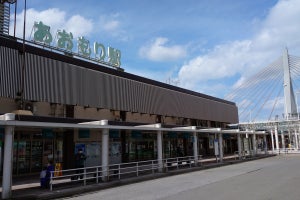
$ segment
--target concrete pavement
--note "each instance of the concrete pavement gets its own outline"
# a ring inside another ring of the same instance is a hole
[[[67,199],[75,200],[84,199],[96,200],[100,199],[111,200],[151,200],[155,199],[160,200],[188,200],[196,199],[227,200],[239,199],[248,200],[280,200],[284,199],[293,200],[300,200],[300,172],[299,168],[300,164],[300,155],[281,155],[264,159],[241,163],[234,165],[228,165],[223,167],[197,171],[158,179],[145,181],[140,183],[136,183],[119,187],[107,189],[91,193],[76,196]]]
[[[64,185],[60,187],[55,188],[52,192],[46,189],[39,188],[39,183],[37,177],[28,177],[27,179],[19,180],[19,182],[24,184],[14,184],[13,189],[13,199],[51,199],[70,196],[84,193],[94,191],[101,190],[118,186],[132,184],[132,183],[143,182],[147,180],[151,180],[170,176],[171,175],[175,175],[184,173],[188,173],[201,170],[222,166],[243,162],[246,160],[239,161],[231,160],[227,160],[223,163],[212,163],[210,162],[200,167],[195,167],[186,169],[182,169],[178,171],[170,171],[166,173],[161,173],[129,178],[102,183],[83,186],[79,183],[75,184],[70,184]],[[252,159],[262,158],[261,157],[257,157]]]

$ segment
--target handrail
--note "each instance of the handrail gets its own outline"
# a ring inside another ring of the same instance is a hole
[[[300,153],[300,149],[299,148],[295,148],[291,147],[293,148],[280,148],[277,150],[274,151],[277,152],[279,154],[283,153],[284,154],[295,153],[297,153],[295,154]]]
[[[74,182],[78,182],[83,183],[84,187],[88,183],[92,182],[99,183],[100,180],[105,181],[111,179],[119,179],[126,178],[134,176],[140,176],[146,174],[152,174],[171,171],[172,170],[177,170],[181,168],[191,168],[195,166],[202,166],[204,162],[210,162],[215,159],[210,158],[203,160],[202,155],[198,155],[196,159],[192,156],[169,158],[165,158],[161,160],[148,160],[144,161],[113,164],[106,166],[97,166],[80,168],[63,170],[53,171],[51,173],[49,186],[51,191],[53,190],[53,185],[58,184]],[[242,154],[244,158],[251,157],[250,151],[247,153],[243,150]],[[58,176],[54,176],[54,174],[63,174]],[[104,173],[107,176],[103,176]]]
[[[51,173],[49,186],[51,191],[53,190],[53,185],[62,183],[71,182],[77,182],[82,181],[84,186],[88,183],[86,182],[94,180],[97,183],[99,183],[99,179],[103,179],[103,168],[108,169],[108,177],[120,179],[124,176],[127,176],[133,173],[136,177],[142,175],[140,174],[149,173],[153,174],[160,171],[158,170],[162,167],[164,171],[174,170],[174,165],[176,170],[182,167],[187,167],[191,168],[193,166],[201,165],[202,155],[197,156],[197,162],[195,162],[195,157],[193,156],[169,158],[162,159],[163,166],[159,166],[159,160],[150,160],[135,162],[123,163],[117,164],[113,164],[106,166],[97,166],[80,168],[63,170],[56,171],[52,171]],[[54,176],[54,174],[63,174],[58,176]]]

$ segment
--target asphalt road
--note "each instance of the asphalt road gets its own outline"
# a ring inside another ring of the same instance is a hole
[[[103,190],[78,196],[66,198],[75,200],[84,199],[97,200],[101,199],[106,200],[151,200],[155,199],[162,200],[189,200],[193,199],[202,200],[300,200],[300,155],[288,155],[286,156],[279,156],[232,165],[184,174],[163,178]]]

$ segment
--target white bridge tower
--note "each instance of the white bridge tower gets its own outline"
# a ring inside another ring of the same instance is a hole
[[[284,109],[285,119],[289,119],[297,116],[297,109],[293,87],[290,74],[290,70],[289,59],[288,51],[289,50],[285,49],[283,55],[283,61],[284,79],[284,85],[283,83],[284,91],[284,103],[285,107]]]

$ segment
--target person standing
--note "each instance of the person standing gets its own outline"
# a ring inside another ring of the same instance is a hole
[[[82,150],[83,149],[79,149],[76,155],[75,156],[75,167],[80,169],[76,170],[76,174],[79,174],[76,177],[76,181],[78,178],[83,179],[83,174],[84,170],[81,168],[84,168],[85,164],[86,157]]]
[[[42,171],[40,173],[40,184],[41,188],[47,188],[47,177],[46,179],[47,173],[47,167],[44,167]]]
[[[50,184],[50,180],[53,175],[54,170],[53,161],[49,161],[46,169],[46,178],[45,176],[46,182],[46,188],[49,188]]]

